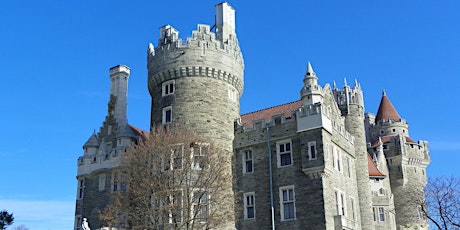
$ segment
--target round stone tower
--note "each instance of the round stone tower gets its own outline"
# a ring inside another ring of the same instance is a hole
[[[160,28],[160,37],[157,48],[150,44],[148,50],[148,85],[150,94],[152,98],[151,127],[155,127],[159,125],[171,124],[183,128],[196,134],[223,150],[227,155],[221,156],[231,160],[233,150],[234,128],[234,121],[240,117],[240,107],[239,100],[243,92],[244,64],[242,55],[235,32],[235,13],[233,8],[226,2],[216,5],[216,13],[215,32],[211,32],[211,26],[199,24],[197,30],[193,31],[191,36],[184,41],[178,38],[179,32],[171,26],[167,25]],[[229,200],[214,202],[213,207],[220,209],[233,210],[234,197],[232,190],[232,181],[229,179],[228,188],[224,191]],[[220,228],[227,229],[234,228],[234,222]],[[231,176],[231,164],[227,169]]]

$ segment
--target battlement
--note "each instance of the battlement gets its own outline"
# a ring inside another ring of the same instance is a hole
[[[225,81],[234,86],[238,91],[241,97],[244,85],[244,60],[235,35],[230,33],[228,41],[223,41],[216,39],[216,33],[210,31],[210,25],[199,24],[196,30],[192,31],[192,36],[186,39],[185,43],[179,37],[179,31],[169,25],[163,26],[160,30],[160,38],[158,41],[158,47],[154,48],[152,44],[149,45],[148,54],[149,84],[149,88],[152,89],[153,85],[158,85],[165,81],[185,77],[210,77]]]

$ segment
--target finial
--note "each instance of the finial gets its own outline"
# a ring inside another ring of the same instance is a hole
[[[359,84],[356,78],[355,77],[354,83],[355,83],[354,87],[359,87]]]
[[[386,92],[383,88],[382,92],[382,96],[386,96]]]
[[[337,89],[337,86],[335,80],[333,82],[333,89]]]
[[[344,84],[345,88],[347,85],[348,87],[346,77],[344,77]]]
[[[381,137],[379,137],[379,145],[382,145],[383,143]]]
[[[152,43],[149,43],[148,48],[148,53],[151,54],[155,54],[154,47]]]
[[[93,133],[93,135],[96,135],[96,130],[94,128]]]

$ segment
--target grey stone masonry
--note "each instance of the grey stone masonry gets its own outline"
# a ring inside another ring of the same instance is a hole
[[[244,85],[244,68],[243,59],[236,36],[234,21],[234,11],[226,2],[216,5],[216,33],[210,31],[210,25],[199,24],[197,30],[192,32],[192,36],[183,41],[179,38],[179,32],[171,26],[167,25],[160,28],[160,38],[155,49],[151,43],[148,50],[148,80],[149,90],[152,100],[151,123],[152,127],[160,125],[174,125],[195,133],[227,153],[220,157],[226,158],[231,162],[234,136],[233,129],[235,120],[240,117],[239,100],[242,94]],[[233,210],[234,204],[234,198],[231,178],[225,190],[215,192],[226,194],[227,200],[221,200],[212,204],[213,208],[218,211]],[[223,225],[218,229],[235,229],[234,219]],[[229,164],[226,170],[231,175],[233,165]]]

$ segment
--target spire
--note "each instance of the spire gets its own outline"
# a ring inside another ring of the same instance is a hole
[[[386,93],[383,89],[382,96],[382,98],[379,107],[375,120],[376,123],[382,120],[386,121],[391,120],[395,121],[399,121],[402,119],[401,118],[396,110],[386,95]]]
[[[308,76],[312,75],[316,75],[312,67],[310,62],[308,60],[308,65],[306,75]]]
[[[99,145],[97,138],[97,135],[95,130],[94,129],[93,133],[83,146],[84,148],[87,147],[98,147]]]

